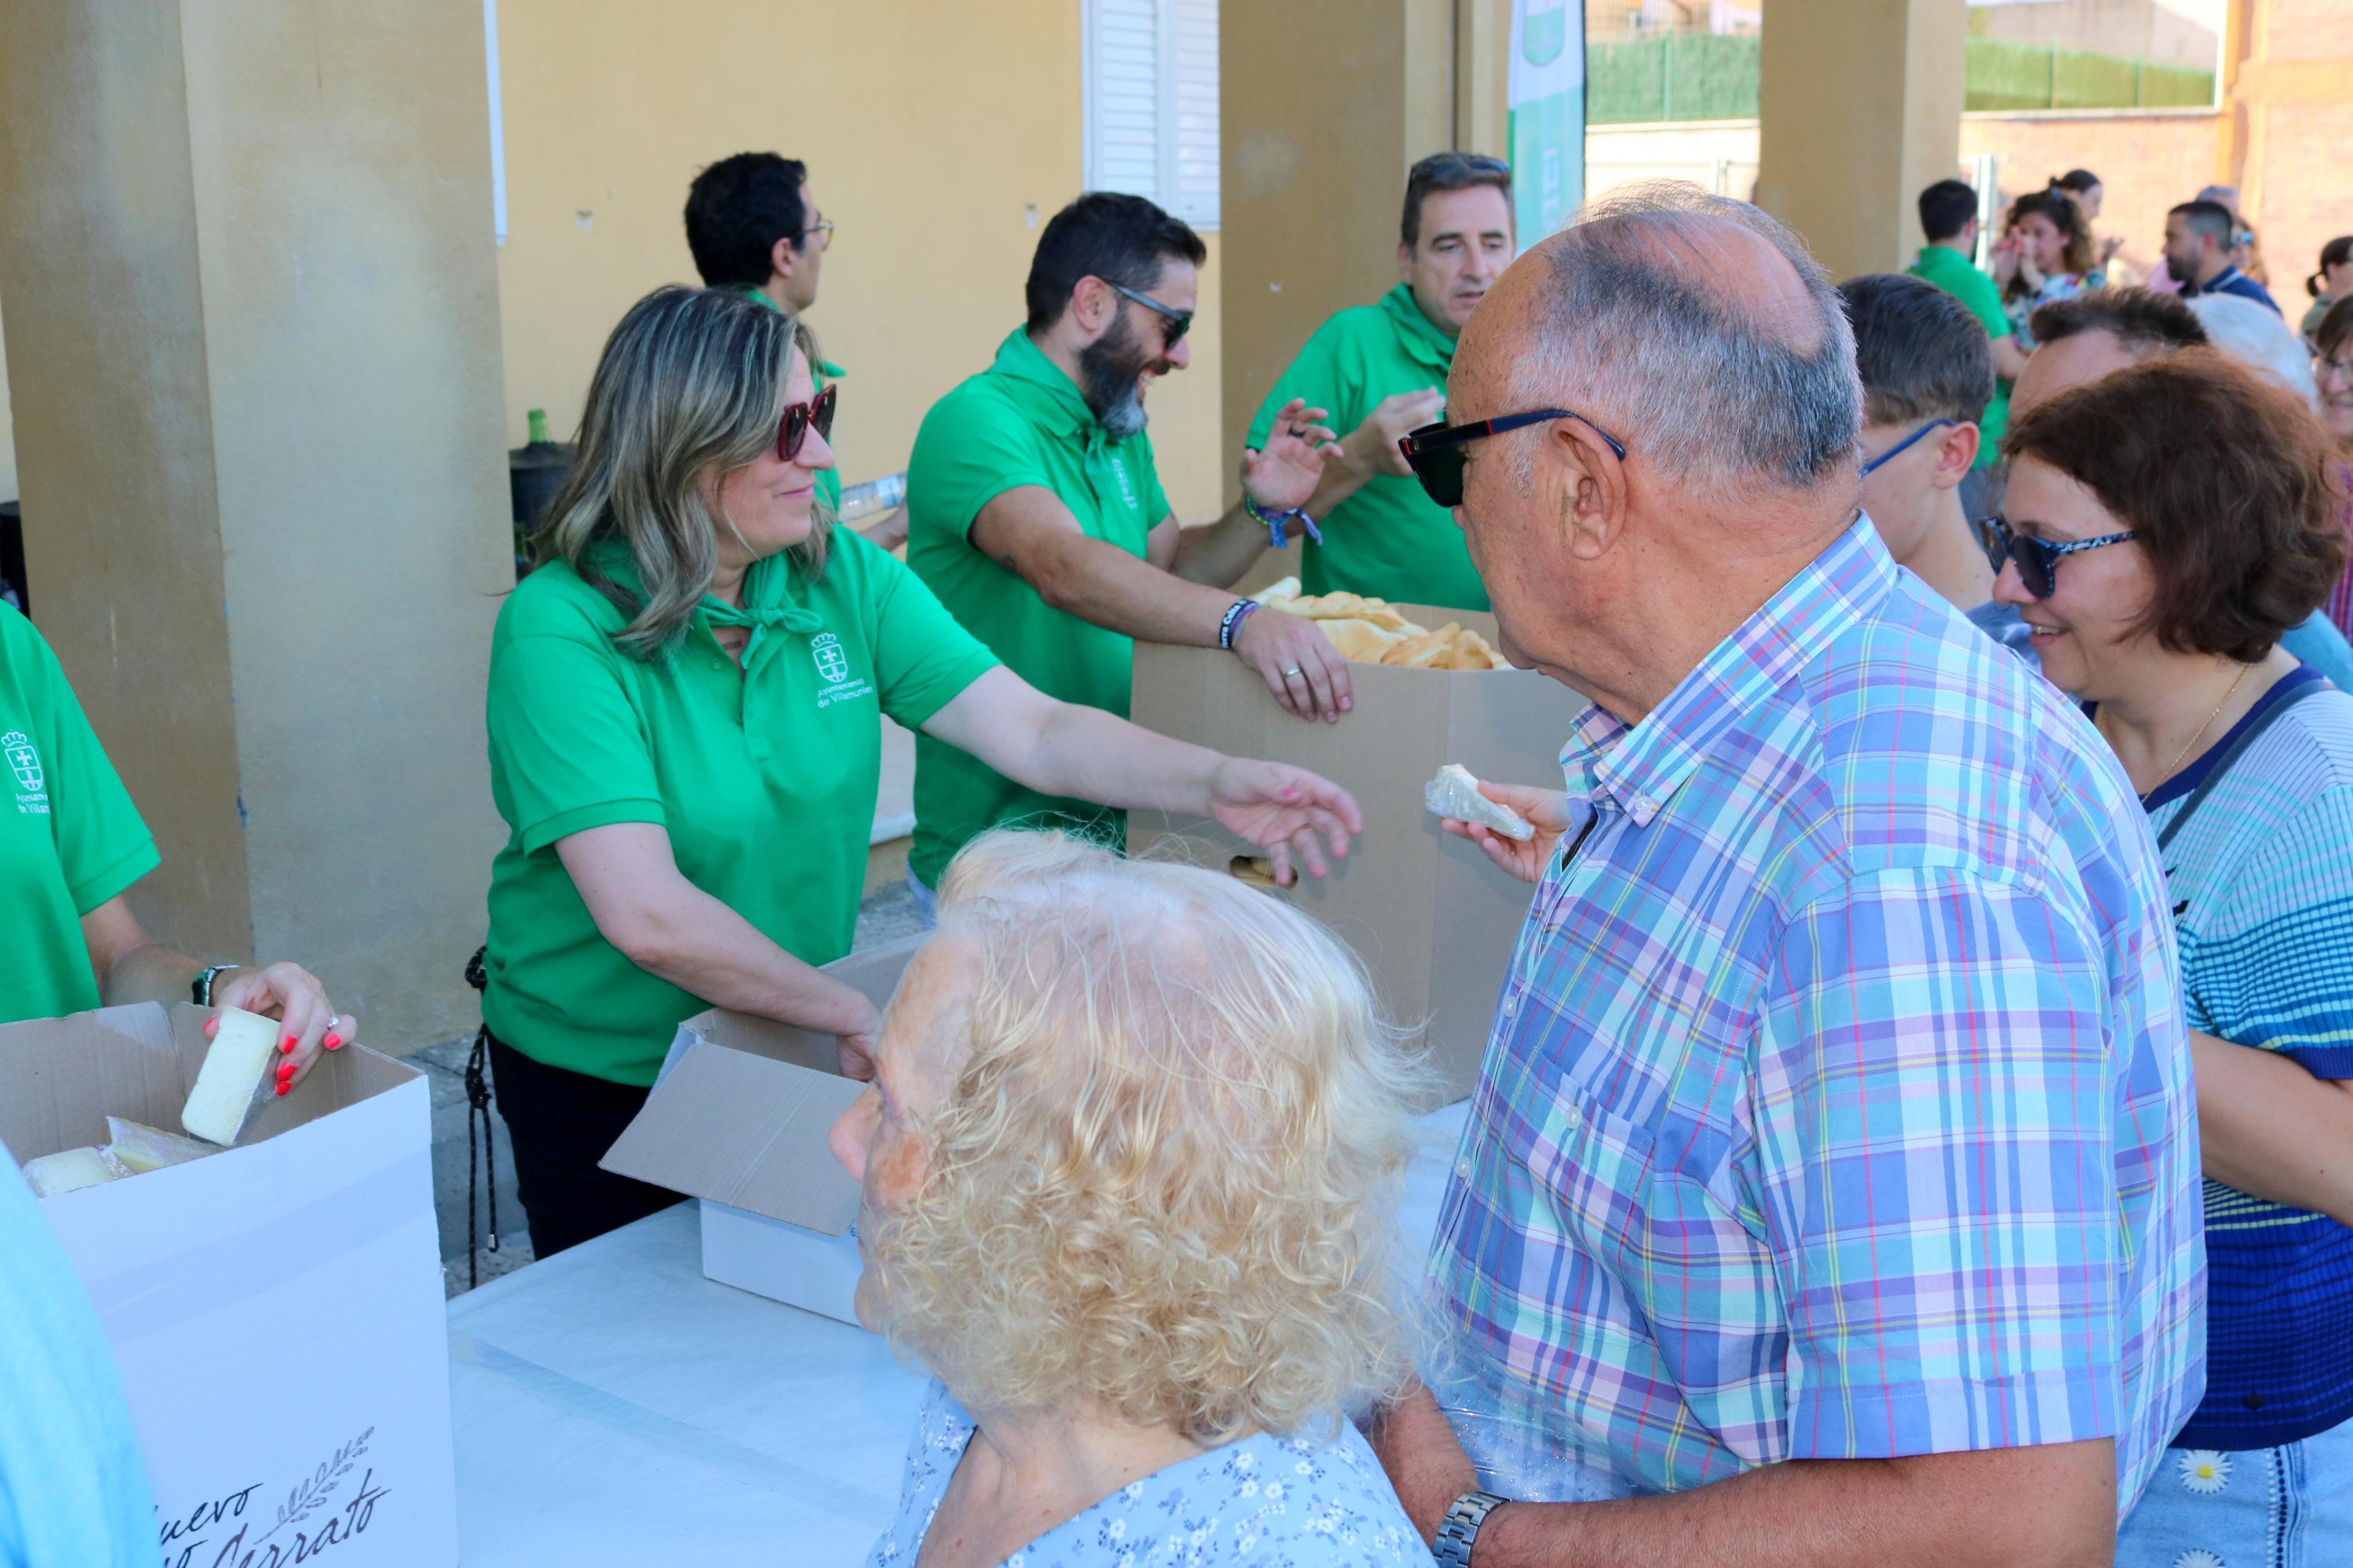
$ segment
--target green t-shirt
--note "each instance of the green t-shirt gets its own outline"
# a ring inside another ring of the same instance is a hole
[[[1383,473],[1373,478],[1319,523],[1325,542],[1303,542],[1302,591],[1312,595],[1341,590],[1398,601],[1485,611],[1491,605],[1451,511],[1431,502],[1413,477]],[[1373,306],[1342,310],[1317,330],[1270,392],[1247,435],[1247,446],[1262,447],[1282,406],[1296,396],[1330,410],[1329,426],[1344,434],[1357,427],[1386,396],[1445,385],[1456,343],[1428,319],[1402,281]]]
[[[520,584],[501,609],[493,636],[486,719],[494,803],[512,833],[492,870],[485,1020],[499,1038],[539,1061],[624,1084],[650,1085],[679,1023],[709,1004],[638,967],[602,937],[553,846],[565,836],[607,824],[646,821],[666,826],[680,871],[797,958],[820,965],[850,951],[878,794],[881,713],[914,728],[995,664],[902,564],[848,530],[839,530],[821,582],[812,583],[784,555],[756,563],[745,581],[746,607],[764,612],[740,669],[715,642],[706,609],[676,648],[649,663],[630,658],[608,640],[630,618],[565,563],[550,563]],[[608,543],[594,563],[633,591],[637,577],[624,552]]]
[[[90,727],[55,657],[30,622],[13,608],[0,604],[0,763],[5,763],[5,804],[0,804],[0,1023],[57,1016],[97,1007],[101,1001],[79,919],[120,894],[160,863],[155,845]]]
[[[1089,535],[1144,558],[1151,531],[1170,515],[1146,435],[1113,439],[1095,418],[1076,385],[1018,327],[1001,345],[992,366],[952,389],[924,416],[908,470],[908,563],[953,615],[1015,672],[1050,697],[1128,715],[1134,645],[1128,637],[1048,606],[1029,584],[971,544],[968,529],[987,502],[1008,489],[1033,485],[1052,490]],[[918,878],[933,888],[955,851],[982,830],[1016,821],[1075,827],[1116,845],[1124,839],[1124,815],[1087,802],[1045,796],[1009,780],[955,747],[919,735],[914,794],[917,819],[910,861]]]
[[[1983,325],[1991,342],[2011,335],[2012,326],[2005,315],[1998,285],[1966,257],[1944,245],[1923,247],[1915,264],[1906,270],[1958,299]],[[1997,447],[2007,427],[2010,388],[1997,377],[1995,394],[1979,420],[1981,445],[1976,466],[1983,468],[1997,460]]]

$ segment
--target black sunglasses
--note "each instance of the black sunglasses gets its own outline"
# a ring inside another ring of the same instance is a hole
[[[1145,307],[1162,317],[1168,324],[1165,331],[1163,352],[1172,349],[1184,338],[1193,319],[1193,312],[1178,310],[1141,292],[1108,279],[1103,279],[1113,289],[1127,300]]]
[[[1980,525],[1988,538],[1989,555],[1998,566],[2004,556],[2017,566],[2022,584],[2036,599],[2049,599],[2054,593],[2057,563],[2064,556],[2129,541],[2137,536],[2130,531],[2055,544],[2034,536],[2014,531],[2004,516],[1998,514],[1984,520]]]
[[[1463,448],[1470,443],[1487,437],[1551,420],[1573,419],[1588,426],[1622,462],[1627,453],[1622,444],[1582,415],[1561,409],[1542,409],[1455,426],[1433,424],[1420,427],[1398,439],[1398,447],[1427,494],[1439,505],[1451,509],[1461,505],[1467,453]]]
[[[797,458],[811,427],[828,442],[837,404],[837,386],[828,385],[807,402],[791,404],[784,409],[776,447],[778,459],[788,462]]]

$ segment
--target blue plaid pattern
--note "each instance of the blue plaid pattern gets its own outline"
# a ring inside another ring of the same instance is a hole
[[[2164,880],[2145,818],[2104,742],[2052,689],[1893,563],[1862,521],[1796,576],[1635,728],[1589,708],[1562,757],[1570,795],[1593,813],[1541,880],[1500,1004],[1430,1262],[1435,1289],[1465,1344],[1519,1400],[1554,1411],[1559,1447],[1600,1457],[1630,1487],[1677,1490],[1791,1458],[1873,1458],[2115,1437],[2121,1509],[2128,1507],[2203,1386],[2200,1160],[2177,957]]]

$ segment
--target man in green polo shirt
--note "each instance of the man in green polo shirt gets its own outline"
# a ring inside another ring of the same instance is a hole
[[[1005,339],[992,365],[952,390],[926,414],[909,462],[909,563],[955,618],[1016,673],[1050,696],[1128,716],[1133,639],[1229,648],[1262,676],[1275,701],[1301,718],[1335,721],[1354,703],[1345,662],[1314,624],[1219,590],[1245,573],[1274,537],[1295,531],[1334,440],[1321,409],[1295,401],[1243,463],[1245,501],[1211,525],[1182,530],[1156,476],[1143,403],[1152,383],[1189,363],[1186,341],[1206,247],[1190,228],[1140,196],[1092,192],[1062,209],[1042,231],[1026,288],[1028,321]],[[1124,830],[1121,814],[1029,791],[957,749],[919,735],[911,877],[930,889],[957,848],[986,827],[1015,822],[1071,826],[1118,844]]]
[[[1398,451],[1398,438],[1440,417],[1456,340],[1472,311],[1514,258],[1509,167],[1493,158],[1448,151],[1422,159],[1409,173],[1397,258],[1400,281],[1376,304],[1340,310],[1316,331],[1271,391],[1246,439],[1253,447],[1263,441],[1283,405],[1296,396],[1330,409],[1334,426],[1347,430],[1306,508],[1324,535],[1303,552],[1302,588],[1311,595],[1340,590],[1406,602],[1486,611],[1489,602],[1451,511],[1430,500]]]
[[[1978,423],[1981,443],[1976,467],[1982,470],[1996,462],[1999,444],[2007,425],[2010,385],[2023,370],[2028,355],[2018,345],[2002,308],[1999,288],[1973,261],[1979,229],[1976,191],[1957,179],[1947,179],[1926,187],[1917,198],[1917,211],[1926,243],[1907,272],[1957,298],[1984,327],[1990,341],[1998,380],[1995,393]]]
[[[770,153],[744,153],[723,159],[703,169],[691,184],[684,215],[689,247],[707,288],[735,288],[787,314],[801,318],[815,305],[823,265],[835,225],[824,219],[809,194],[805,163]],[[865,538],[890,551],[903,543],[907,531],[902,510],[860,528]],[[838,469],[827,468],[817,475],[817,489],[838,516],[842,485]],[[818,360],[810,367],[819,388],[847,374],[838,364]]]

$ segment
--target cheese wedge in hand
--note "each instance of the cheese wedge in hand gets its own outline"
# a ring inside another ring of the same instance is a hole
[[[237,1008],[221,1009],[219,1026],[182,1114],[183,1128],[195,1136],[223,1146],[235,1144],[255,1103],[275,1087],[273,1066],[278,1058],[279,1026],[273,1020]]]
[[[1450,763],[1443,766],[1424,789],[1426,808],[1434,815],[1483,826],[1502,836],[1523,843],[1535,837],[1535,826],[1509,807],[1488,798],[1479,790],[1479,781],[1460,764]]]
[[[133,1173],[97,1147],[79,1147],[29,1160],[23,1167],[23,1174],[34,1196],[47,1197],[119,1179]]]

